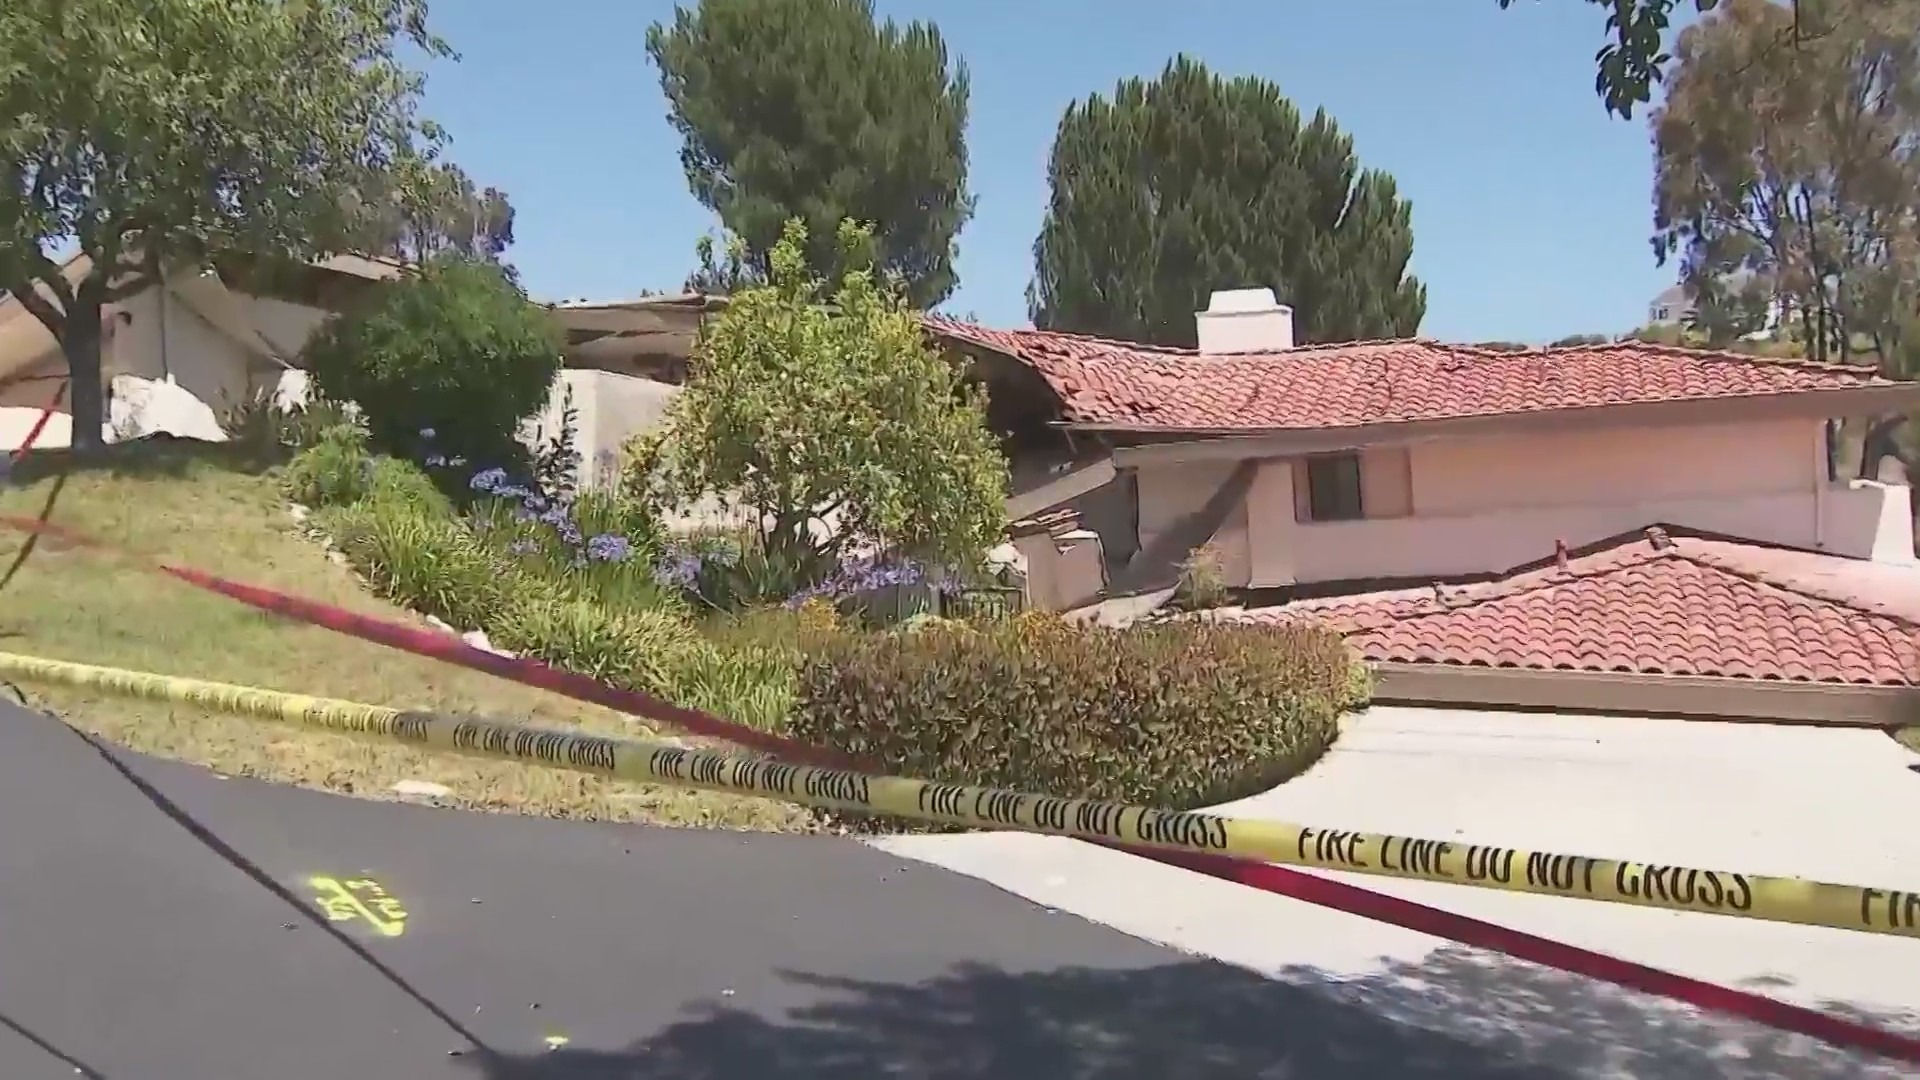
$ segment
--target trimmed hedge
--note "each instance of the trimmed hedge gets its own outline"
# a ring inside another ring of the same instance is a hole
[[[1250,627],[1186,621],[1112,629],[1073,625],[1048,615],[1027,614],[984,626],[927,620],[887,635],[845,635],[818,643],[800,669],[798,697],[788,733],[882,764],[891,772],[927,779],[1184,809],[1223,802],[1265,789],[1306,769],[1336,738],[1338,717],[1365,681],[1340,637],[1317,627]]]

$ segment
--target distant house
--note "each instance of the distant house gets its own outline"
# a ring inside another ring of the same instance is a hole
[[[559,430],[567,404],[575,409],[575,443],[582,460],[583,483],[591,488],[609,478],[609,468],[630,439],[658,428],[687,374],[688,365],[702,320],[725,306],[725,298],[699,294],[681,294],[612,302],[565,302],[548,306],[567,334],[565,369],[547,408],[533,423],[535,438],[548,438]]]
[[[102,373],[109,387],[109,439],[161,432],[213,441],[225,438],[218,421],[223,410],[264,390],[297,400],[306,392],[298,355],[315,329],[353,299],[408,272],[404,263],[343,254],[269,275],[252,273],[244,266],[169,275],[103,313]],[[557,305],[550,309],[567,334],[565,368],[545,412],[532,424],[536,438],[554,435],[569,402],[575,411],[575,442],[588,483],[599,480],[600,466],[631,437],[657,426],[684,373],[701,318],[724,301],[692,295],[644,298],[625,303]],[[57,410],[36,445],[64,447],[72,438],[63,389],[68,379],[66,360],[52,334],[13,297],[0,294],[0,451],[17,447],[50,405]],[[79,254],[62,267],[71,282],[90,273],[91,261]]]
[[[1848,580],[1867,564],[1920,588],[1907,487],[1884,482],[1827,480],[1825,421],[1910,410],[1920,405],[1920,387],[1857,369],[1636,343],[1494,352],[1421,340],[1295,347],[1291,311],[1258,290],[1219,294],[1199,319],[1197,351],[1179,351],[1035,330],[995,330],[929,317],[928,332],[965,356],[999,401],[994,414],[1015,449],[1015,498],[1022,512],[1052,519],[1055,550],[1097,537],[1109,571],[1106,595],[1165,587],[1190,550],[1208,544],[1248,603],[1265,609],[1317,598],[1496,580],[1565,551],[1600,550],[1662,524],[1673,534],[1709,533],[1732,545],[1806,553],[1800,573]],[[1571,625],[1634,627],[1643,595],[1717,586],[1624,571],[1619,591],[1590,591]],[[1426,654],[1434,664],[1497,665],[1501,639],[1466,633]],[[1650,667],[1678,655],[1660,635],[1691,630],[1671,623],[1632,639]],[[1572,645],[1536,654],[1546,663],[1616,664],[1618,653]],[[1850,682],[1865,670],[1824,660],[1785,678]],[[1494,621],[1478,629],[1516,634],[1514,656],[1526,652],[1530,623]],[[1716,617],[1704,594],[1656,618],[1697,606],[1696,619]],[[1060,536],[1059,511],[1073,510],[1077,541]],[[1828,640],[1807,644],[1806,657],[1837,656]],[[1723,558],[1731,574],[1761,556]],[[1085,600],[1086,584],[1057,590]]]
[[[1646,325],[1655,326],[1684,325],[1689,321],[1695,309],[1691,292],[1684,284],[1675,284],[1661,291],[1649,304]]]
[[[1683,282],[1661,290],[1648,305],[1646,327],[1692,327],[1700,313],[1697,297],[1693,289]],[[1757,328],[1740,335],[1743,340],[1765,340],[1773,337],[1786,319],[1787,307],[1776,299],[1766,303],[1764,312],[1756,312]],[[1727,290],[1739,290],[1753,280],[1753,273],[1742,270],[1726,276],[1722,281]]]
[[[216,418],[220,410],[281,386],[308,337],[335,309],[380,283],[398,278],[406,268],[389,260],[343,255],[272,275],[271,287],[240,269],[176,272],[103,311],[102,374],[108,385],[111,437],[161,432],[203,439],[223,438]],[[0,297],[0,449],[14,448],[62,390],[68,379],[66,359],[53,335],[13,296]],[[64,446],[70,439],[70,422],[62,407],[58,422],[41,435],[39,446]],[[61,267],[68,280],[76,283],[91,272],[91,259],[80,253]]]

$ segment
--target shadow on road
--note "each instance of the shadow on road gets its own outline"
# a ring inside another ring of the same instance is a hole
[[[474,1064],[482,1080],[714,1080],[749,1076],[767,1080],[821,1080],[881,1076],[902,1080],[1261,1080],[1541,1080],[1630,1076],[1643,1080],[1890,1078],[1910,1074],[1894,1063],[1850,1055],[1805,1038],[1722,1020],[1593,982],[1465,950],[1441,950],[1424,963],[1337,983],[1310,969],[1286,972],[1281,982],[1198,960],[1136,971],[1063,970],[1028,976],[983,968],[961,968],[925,984],[901,986],[787,973],[829,1000],[772,1021],[742,1009],[709,1005],[699,1014],[619,1053],[564,1050]],[[1891,1019],[1855,1016],[1884,1025]]]
[[[24,1041],[69,1069],[72,1075],[88,1080],[106,1080],[102,1074],[48,1041],[29,1028],[0,1011],[0,1027],[11,1032]]]

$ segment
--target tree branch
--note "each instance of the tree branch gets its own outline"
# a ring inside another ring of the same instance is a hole
[[[71,309],[70,301],[66,306],[66,310],[57,309],[39,293],[36,279],[28,279],[24,284],[8,283],[7,290],[18,302],[57,338],[61,336],[64,327],[66,311]]]

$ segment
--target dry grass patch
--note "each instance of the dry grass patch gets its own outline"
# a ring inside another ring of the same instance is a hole
[[[610,734],[655,734],[620,714],[265,614],[167,578],[43,540],[0,590],[0,650],[398,706],[485,715]],[[609,782],[563,771],[411,751],[400,747],[75,690],[24,686],[30,696],[78,726],[140,751],[198,763],[218,771],[364,796],[390,797],[394,784],[410,779],[446,785],[458,806],[560,817],[779,830],[809,829],[809,815],[786,804],[714,793]],[[60,455],[37,455],[0,494],[0,513],[39,517],[51,503],[50,521],[155,557],[374,615],[420,623],[365,593],[351,574],[297,532],[273,474],[227,448],[151,442],[116,448],[108,458],[59,480]],[[26,538],[0,531],[0,577],[15,564]]]

